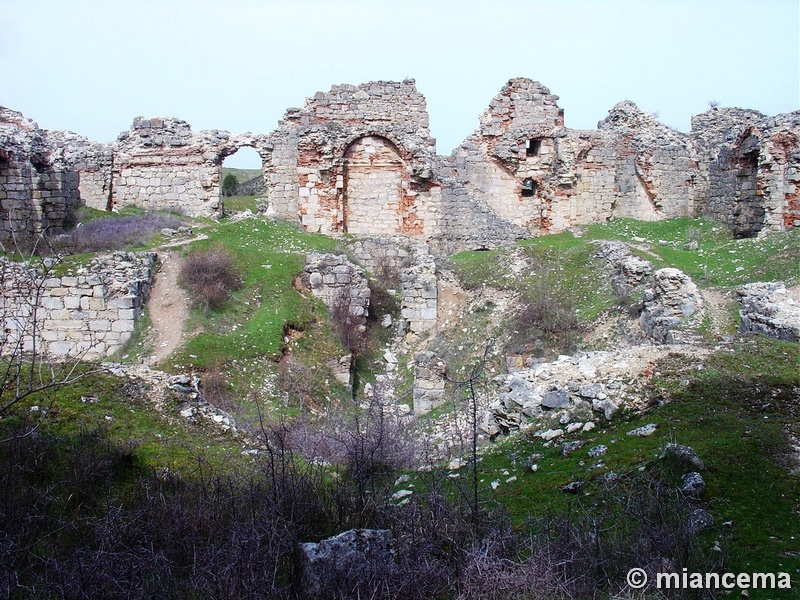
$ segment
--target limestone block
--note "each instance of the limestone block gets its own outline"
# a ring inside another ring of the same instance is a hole
[[[121,332],[130,332],[134,331],[134,325],[133,321],[129,321],[116,321],[112,323],[112,331]]]

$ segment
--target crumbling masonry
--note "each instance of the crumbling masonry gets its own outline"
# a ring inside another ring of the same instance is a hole
[[[412,80],[335,86],[308,99],[302,108],[291,108],[269,135],[236,135],[220,130],[193,132],[187,122],[176,119],[137,119],[114,143],[94,143],[73,133],[43,131],[19,113],[0,108],[0,237],[7,240],[12,230],[22,233],[61,229],[78,203],[107,210],[131,205],[154,209],[172,209],[196,216],[221,215],[220,164],[242,146],[251,146],[261,155],[268,200],[279,217],[301,223],[307,229],[329,234],[404,235],[426,241],[436,255],[469,248],[493,247],[515,239],[619,217],[654,219],[708,214],[727,222],[740,237],[800,226],[800,112],[768,117],[751,110],[714,108],[693,118],[689,135],[672,130],[628,101],[616,105],[594,131],[567,129],[557,98],[542,84],[519,77],[508,81],[480,118],[479,128],[447,157],[438,156],[429,129],[425,100]]]
[[[769,118],[753,110],[714,108],[693,118],[690,134],[674,131],[627,101],[616,104],[595,131],[568,129],[556,96],[538,82],[518,77],[507,82],[479,119],[479,128],[448,156],[439,156],[430,133],[425,101],[412,80],[335,86],[308,99],[302,108],[289,108],[273,133],[236,135],[218,130],[195,132],[181,119],[139,118],[112,143],[96,143],[70,132],[44,131],[20,113],[0,107],[0,245],[44,232],[57,233],[69,224],[74,209],[81,204],[108,211],[126,206],[179,211],[192,216],[217,217],[224,213],[220,192],[221,161],[246,145],[260,154],[270,214],[298,223],[308,230],[333,235],[350,234],[348,241],[367,270],[393,270],[401,282],[402,308],[407,330],[418,335],[435,327],[438,297],[435,257],[462,250],[493,248],[519,239],[619,217],[655,220],[681,216],[709,215],[726,222],[739,237],[800,227],[800,111]]]

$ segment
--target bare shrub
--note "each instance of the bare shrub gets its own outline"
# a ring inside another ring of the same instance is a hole
[[[395,318],[399,314],[400,304],[396,296],[390,292],[388,287],[380,281],[369,280],[370,293],[370,313],[368,317],[370,321],[377,321],[384,315],[388,314]]]
[[[229,412],[234,408],[233,393],[232,386],[224,375],[220,364],[214,364],[202,374],[202,391],[203,399],[217,407],[225,411]]]
[[[119,217],[112,217],[97,219],[80,224],[71,231],[65,234],[53,237],[51,243],[54,250],[69,253],[81,253],[112,250],[118,250],[139,245],[150,237],[156,232],[164,228],[177,228],[183,223],[179,217],[161,213],[151,212],[142,215]]]
[[[193,252],[186,259],[180,271],[179,282],[191,290],[193,303],[198,306],[207,310],[219,310],[224,306],[231,292],[240,289],[243,285],[240,273],[235,265],[232,254],[223,248],[217,247]]]
[[[361,315],[354,314],[350,296],[346,288],[342,288],[337,293],[330,311],[333,322],[336,326],[339,339],[343,346],[355,355],[359,355],[364,351],[368,337],[365,325],[365,318]]]
[[[289,405],[311,409],[315,409],[314,392],[316,377],[311,369],[292,356],[288,355],[282,358],[278,366],[277,377],[277,384],[288,394]]]
[[[520,296],[520,307],[514,319],[514,328],[517,332],[512,342],[517,345],[541,345],[554,346],[564,351],[574,350],[580,328],[575,309],[575,303],[569,294],[555,285],[554,277],[544,276],[534,281]]]

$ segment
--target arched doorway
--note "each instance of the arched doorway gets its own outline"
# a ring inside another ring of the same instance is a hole
[[[263,174],[263,159],[253,147],[243,146],[225,157],[220,166],[220,202],[227,212],[236,212],[247,209],[255,212],[260,197],[264,196],[266,192]]]
[[[401,231],[402,219],[401,215],[404,186],[405,164],[394,144],[386,138],[370,135],[358,139],[351,144],[345,153],[344,160],[343,218],[345,232],[360,235],[393,234]]]

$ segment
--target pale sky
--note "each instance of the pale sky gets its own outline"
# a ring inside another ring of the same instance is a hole
[[[177,117],[187,120],[194,130],[225,129],[234,132],[272,132],[288,107],[301,106],[306,98],[335,84],[413,78],[426,99],[439,154],[447,154],[478,126],[478,117],[509,78],[524,76],[541,82],[559,96],[568,128],[594,129],[617,101],[631,100],[669,126],[688,132],[691,115],[706,111],[709,101],[758,110],[769,115],[800,110],[800,2],[793,0],[303,0],[281,2],[273,0],[0,0],[0,105],[20,111],[46,129],[68,129],[98,141],[112,141],[138,117]]]

